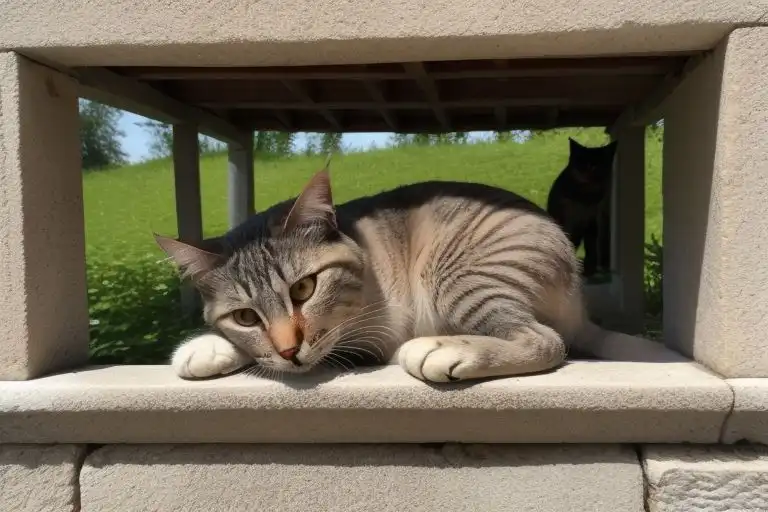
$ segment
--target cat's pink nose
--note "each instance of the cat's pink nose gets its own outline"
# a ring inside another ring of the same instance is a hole
[[[279,354],[283,359],[288,360],[294,360],[300,349],[300,347],[299,346],[295,346],[281,351],[280,350]]]

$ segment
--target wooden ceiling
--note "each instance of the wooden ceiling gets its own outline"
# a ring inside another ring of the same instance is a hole
[[[110,71],[138,80],[179,101],[209,110],[244,128],[255,130],[330,132],[442,132],[484,130],[504,130],[569,126],[609,126],[629,106],[640,101],[683,68],[687,55],[606,58],[536,59],[451,61],[358,65],[232,68],[144,67],[114,67]]]

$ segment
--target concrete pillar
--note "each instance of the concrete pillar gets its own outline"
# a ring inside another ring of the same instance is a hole
[[[12,52],[0,54],[0,380],[25,380],[84,363],[88,356],[88,315],[86,283],[83,201],[76,83],[67,77],[32,62]]]
[[[196,126],[187,124],[173,126],[173,156],[177,225],[179,239],[186,242],[195,243],[201,242],[203,238],[203,228],[202,219],[198,132]],[[182,310],[189,315],[195,311],[199,303],[198,294],[190,284],[184,284],[181,290]]]
[[[664,105],[665,134],[663,162],[664,256],[664,338],[668,345],[692,357],[727,377],[768,377],[768,197],[768,27],[737,29],[718,45],[713,54],[682,83]]]
[[[635,334],[643,333],[644,327],[644,248],[645,226],[645,127],[631,127],[623,130],[617,134],[618,144],[615,161],[611,210],[611,264],[613,276],[611,287],[611,294],[616,301],[616,307],[620,311],[619,328],[626,333]]]
[[[229,227],[232,228],[240,224],[254,213],[254,152],[252,133],[244,145],[228,143],[228,211]]]

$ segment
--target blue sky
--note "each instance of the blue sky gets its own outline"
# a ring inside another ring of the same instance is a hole
[[[129,161],[134,162],[141,161],[149,156],[149,150],[150,138],[147,132],[141,127],[136,125],[137,122],[146,121],[146,118],[130,113],[125,112],[119,122],[119,127],[125,134],[122,143],[123,149],[128,155]],[[377,146],[384,146],[390,135],[389,133],[358,133],[354,134],[345,134],[343,141],[346,146],[362,149],[369,148],[373,143]],[[300,133],[296,143],[300,149],[304,144],[304,137]]]

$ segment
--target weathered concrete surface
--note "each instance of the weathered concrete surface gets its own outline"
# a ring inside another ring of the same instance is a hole
[[[396,364],[340,375],[330,372],[282,378],[282,382],[239,375],[204,381],[187,381],[176,377],[168,366],[128,366],[96,368],[24,382],[0,382],[0,440],[7,442],[163,443],[222,442],[306,443],[319,442],[488,442],[543,443],[680,442],[717,443],[724,420],[732,405],[732,393],[726,383],[692,363],[643,363],[578,361],[550,373],[467,384],[432,386],[411,377]]]
[[[0,445],[0,510],[10,512],[73,512],[79,510],[79,489],[78,478],[80,467],[85,456],[84,446],[68,445]]]
[[[88,319],[85,268],[85,252],[78,109],[75,83],[71,79],[33,63],[13,53],[0,53],[0,206],[0,379],[27,379],[86,362],[88,346]]]
[[[664,339],[671,346],[703,363],[726,377],[768,377],[768,267],[765,263],[768,235],[768,65],[768,27],[736,29],[705,63],[688,77],[664,106],[665,131],[663,192],[664,200],[664,331]]]
[[[733,410],[726,423],[723,433],[723,443],[733,443],[744,440],[756,443],[768,444],[768,379],[728,379],[727,383],[731,386],[735,398]]]
[[[768,0],[689,0],[680,3],[663,0],[593,0],[589,1],[549,0],[545,2],[526,0],[439,0],[421,3],[408,0],[377,0],[362,2],[339,0],[269,0],[254,2],[239,0],[200,1],[192,0],[151,1],[71,0],[18,0],[0,3],[0,48],[17,49],[67,65],[204,65],[239,66],[364,63],[368,62],[622,54],[631,54],[710,49],[735,26],[760,22],[768,12]]]
[[[430,511],[451,511],[643,512],[643,485],[640,465],[633,449],[614,445],[586,446],[434,445],[113,445],[98,449],[87,458],[81,476],[83,512],[200,511],[212,512],[242,510],[325,512],[359,510],[375,512]]]
[[[751,512],[765,512],[768,508],[768,446],[688,446],[660,445],[643,447],[643,462],[648,483],[648,506],[650,512],[721,512],[728,511]]]

